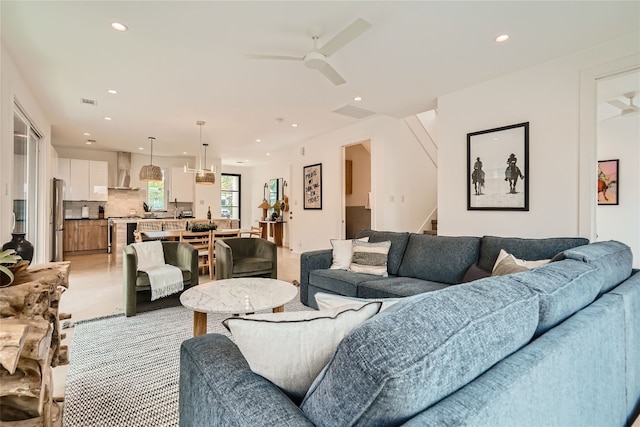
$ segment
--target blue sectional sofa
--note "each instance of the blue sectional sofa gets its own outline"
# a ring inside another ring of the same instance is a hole
[[[586,238],[559,238],[529,239],[491,236],[477,237],[467,236],[457,237],[439,236],[402,232],[392,232],[364,230],[358,233],[357,238],[368,237],[370,242],[392,241],[387,264],[388,277],[375,276],[343,270],[330,269],[332,262],[332,249],[306,252],[301,255],[300,266],[300,299],[303,304],[317,308],[314,296],[317,292],[329,293],[362,298],[377,298],[404,297],[441,289],[461,283],[468,271],[472,267],[490,274],[501,248],[520,259],[531,260],[550,259],[565,250],[590,243]]]
[[[537,248],[555,261],[534,269],[500,277],[489,277],[407,297],[362,324],[343,339],[329,363],[310,388],[301,404],[296,405],[277,387],[252,371],[236,345],[224,335],[210,334],[186,340],[181,347],[180,400],[180,426],[464,426],[629,426],[640,412],[640,271],[633,271],[631,250],[622,243],[611,241],[582,245],[552,253]],[[479,265],[493,257],[481,251],[494,251],[494,237],[476,241],[480,248]],[[521,242],[514,240],[509,252],[526,259],[517,249]],[[460,255],[460,262],[476,262],[470,255]],[[399,287],[408,293],[410,281]],[[465,272],[451,269],[450,273],[459,276]]]

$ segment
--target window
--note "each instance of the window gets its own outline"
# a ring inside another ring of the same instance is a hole
[[[40,136],[35,130],[32,124],[15,104],[13,127],[14,156],[13,177],[13,203],[14,233],[26,233],[25,238],[36,245],[38,236],[37,229],[38,217],[38,190],[37,186],[38,178],[38,156]]]
[[[165,171],[163,168],[162,173],[163,178],[162,181],[151,181],[147,182],[147,202],[151,210],[166,210],[165,181]]]
[[[231,218],[240,220],[241,180],[241,176],[237,174],[221,174],[221,217],[227,218]]]

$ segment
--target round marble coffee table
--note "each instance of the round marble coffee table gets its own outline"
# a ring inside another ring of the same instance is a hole
[[[234,315],[250,313],[262,310],[271,309],[275,312],[284,311],[284,304],[294,299],[298,293],[298,289],[290,283],[276,279],[247,277],[210,281],[191,288],[183,292],[180,297],[181,304],[194,311],[194,336],[205,334],[207,330],[207,313],[228,314]]]

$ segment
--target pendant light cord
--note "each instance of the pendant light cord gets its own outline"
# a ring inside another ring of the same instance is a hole
[[[148,139],[150,140],[151,146],[151,163],[149,164],[153,165],[153,141],[156,139],[153,137],[149,137]]]

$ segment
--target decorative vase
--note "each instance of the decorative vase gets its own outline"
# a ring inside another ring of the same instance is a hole
[[[14,249],[19,256],[30,263],[33,258],[34,248],[32,244],[24,238],[27,233],[12,233],[13,239],[3,245],[2,250],[10,249]]]

